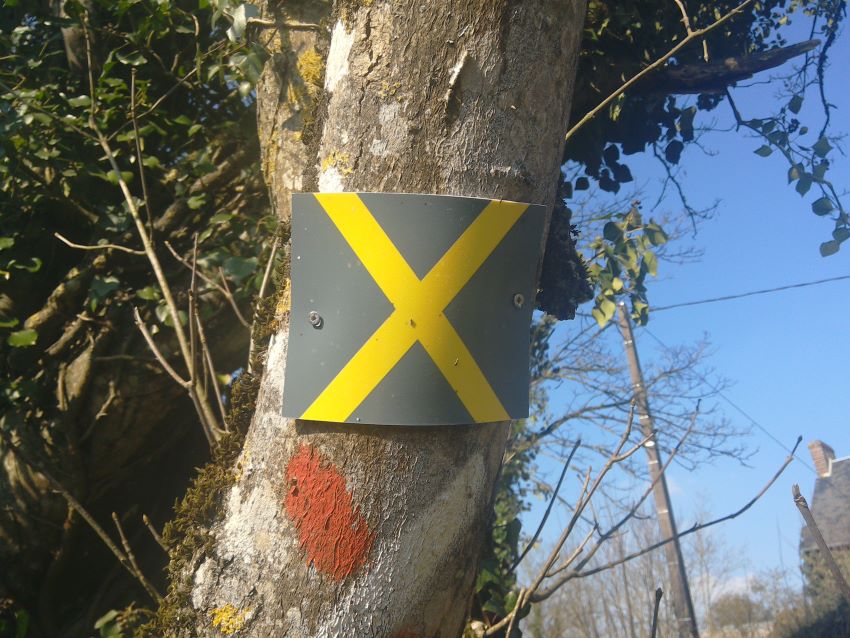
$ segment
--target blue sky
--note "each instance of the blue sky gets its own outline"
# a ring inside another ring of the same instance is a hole
[[[736,300],[658,312],[636,336],[642,359],[648,364],[658,356],[659,348],[647,330],[669,346],[692,343],[707,335],[713,347],[708,364],[733,384],[724,394],[788,447],[802,434],[798,456],[811,465],[807,444],[811,439],[823,439],[841,456],[850,456],[850,398],[847,369],[850,352],[850,280]],[[700,262],[682,265],[662,263],[658,280],[650,282],[650,303],[661,306],[850,274],[850,244],[829,259],[819,256],[818,245],[830,238],[831,222],[813,215],[809,206],[814,197],[801,198],[786,181],[787,164],[776,154],[765,159],[752,153],[762,143],[733,132],[705,134],[701,143],[711,154],[689,147],[682,157],[682,179],[690,202],[699,208],[720,201],[713,219],[703,224],[693,244],[705,252]],[[767,481],[784,459],[787,452],[722,399],[717,404],[735,425],[753,427],[746,444],[757,451],[745,467],[734,461],[718,461],[692,472],[674,466],[668,478],[681,528],[692,522],[697,507],[720,516],[740,507]],[[714,529],[723,540],[746,557],[737,575],[772,567],[796,565],[800,519],[791,498],[791,485],[797,483],[810,499],[816,475],[796,460],[767,495],[742,517]],[[850,133],[850,85],[845,64],[850,57],[850,37],[846,33],[838,38],[831,55],[833,65],[827,76],[829,100],[837,106],[832,117],[832,133]],[[744,117],[768,116],[776,106],[776,86],[759,86],[734,92]],[[633,155],[627,162],[648,195],[658,191],[660,176],[655,162]],[[850,161],[842,156],[829,170],[833,180],[845,189],[850,188]],[[733,123],[726,104],[710,114],[719,129]],[[543,509],[537,504],[526,518],[525,529],[531,534]],[[801,119],[814,121],[816,104],[813,95],[806,102]],[[675,209],[676,201],[669,197],[659,211]],[[546,535],[555,535],[556,520]]]

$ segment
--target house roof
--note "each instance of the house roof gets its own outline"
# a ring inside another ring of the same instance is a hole
[[[829,548],[850,546],[850,457],[832,460],[829,475],[817,477],[810,507],[817,524]],[[815,540],[807,527],[803,527],[801,534],[800,548],[803,552],[817,548]]]

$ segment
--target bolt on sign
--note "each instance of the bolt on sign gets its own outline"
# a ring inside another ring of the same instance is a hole
[[[291,309],[283,415],[293,418],[344,423],[428,425],[499,421],[528,417],[530,323],[535,300],[536,280],[545,216],[544,206],[498,200],[434,195],[358,193],[292,195]]]

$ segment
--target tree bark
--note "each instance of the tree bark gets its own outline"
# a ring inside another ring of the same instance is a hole
[[[256,410],[220,520],[213,525],[211,547],[195,562],[191,601],[197,614],[196,633],[207,636],[240,629],[243,636],[459,636],[468,612],[477,557],[486,535],[491,499],[509,429],[508,422],[447,427],[343,426],[285,419],[281,415],[285,389],[286,316],[271,341]],[[553,206],[584,14],[581,0],[437,0],[427,3],[404,0],[362,1],[336,6],[322,86],[313,91],[305,53],[325,50],[322,33],[282,26],[321,18],[323,2],[302,2],[282,8],[269,1],[263,17],[276,19],[279,28],[264,36],[273,53],[257,92],[264,169],[279,216],[288,221],[290,192],[299,190],[433,193],[502,198]]]

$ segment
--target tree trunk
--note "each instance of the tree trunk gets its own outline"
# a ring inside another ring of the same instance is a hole
[[[285,315],[270,345],[256,410],[220,520],[213,526],[211,548],[196,562],[191,599],[197,615],[196,633],[206,636],[241,628],[244,636],[459,636],[468,612],[477,557],[486,535],[490,503],[509,428],[508,422],[447,427],[341,426],[282,418],[287,334]],[[502,198],[553,206],[584,14],[581,0],[436,0],[426,3],[403,0],[340,2],[333,23],[322,87],[309,61],[324,47],[318,32],[282,26],[322,19],[323,2],[307,2],[264,10],[280,27],[265,35],[273,54],[257,92],[266,177],[279,215],[287,222],[291,191],[365,191],[431,193]]]

